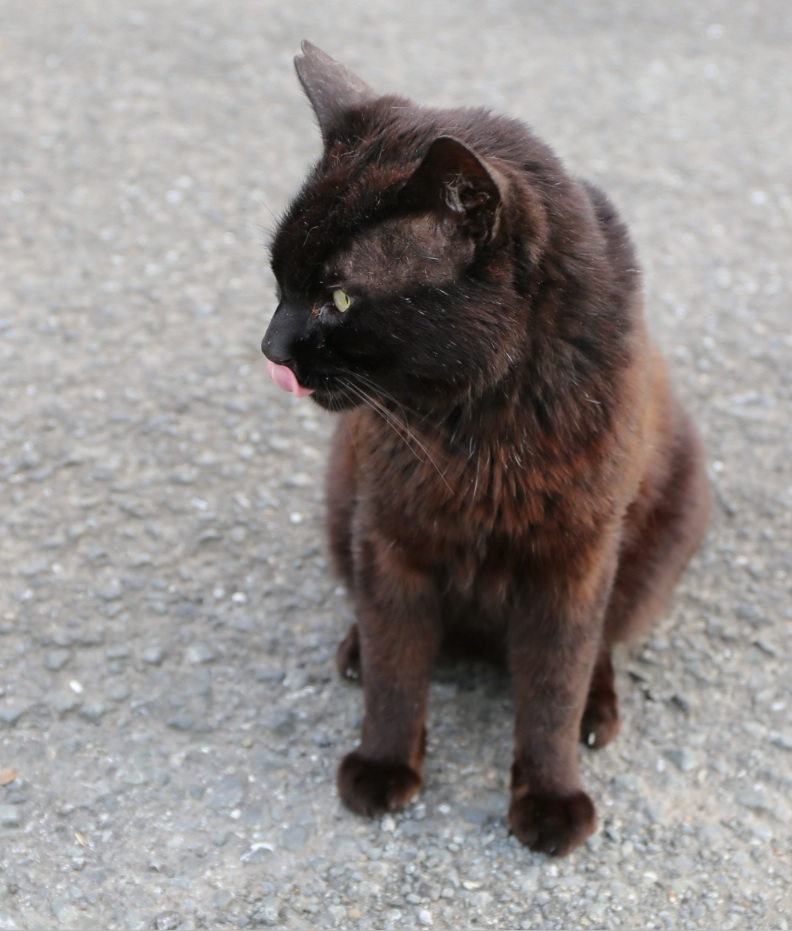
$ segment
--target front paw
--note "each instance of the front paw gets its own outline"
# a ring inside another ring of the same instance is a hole
[[[596,829],[596,814],[594,804],[585,792],[579,791],[567,796],[534,794],[518,790],[513,795],[509,813],[509,821],[512,833],[532,850],[555,856],[563,856],[584,842]]]
[[[368,817],[373,817],[404,806],[416,795],[422,784],[422,776],[406,764],[386,763],[367,760],[356,751],[347,755],[340,764],[337,777],[338,791],[343,802],[350,810]]]

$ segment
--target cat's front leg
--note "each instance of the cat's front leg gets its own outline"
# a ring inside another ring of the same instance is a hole
[[[590,554],[563,568],[544,569],[541,585],[534,586],[529,601],[510,619],[508,648],[515,700],[515,759],[513,763],[509,819],[512,832],[531,849],[553,855],[564,855],[585,841],[597,828],[594,803],[581,787],[578,763],[578,746],[581,724],[601,635],[604,611],[612,584],[615,555],[604,546],[601,552]]]
[[[437,593],[430,573],[422,571],[390,542],[374,537],[358,548],[355,587],[358,615],[357,634],[364,689],[365,711],[360,746],[341,761],[337,781],[339,794],[345,805],[359,814],[373,816],[404,806],[419,790],[422,784],[426,737],[425,724],[430,673],[441,640],[441,626]]]

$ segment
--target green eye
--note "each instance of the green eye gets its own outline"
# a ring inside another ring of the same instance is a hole
[[[333,302],[337,310],[341,313],[343,313],[347,311],[351,305],[351,300],[347,293],[342,289],[335,289],[332,294]]]

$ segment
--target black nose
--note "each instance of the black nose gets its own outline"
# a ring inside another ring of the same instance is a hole
[[[261,345],[262,351],[266,357],[276,364],[288,364],[293,358],[294,345],[299,337],[300,331],[301,315],[298,309],[282,302],[278,306],[268,327]]]
[[[266,332],[261,345],[262,351],[266,357],[276,364],[285,364],[291,357],[291,348],[290,341],[283,332],[279,332],[279,328],[275,324],[275,317]]]
[[[268,359],[277,364],[284,364],[289,361],[289,356],[285,354],[283,350],[274,344],[274,340],[270,338],[269,329],[262,340],[261,347],[262,352]]]

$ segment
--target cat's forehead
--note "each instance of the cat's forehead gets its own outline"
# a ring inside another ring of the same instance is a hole
[[[319,172],[306,185],[287,210],[272,241],[271,252],[273,269],[279,277],[295,276],[304,280],[313,279],[327,269],[329,263],[343,253],[360,252],[356,244],[367,237],[367,230],[380,226],[382,221],[374,218],[387,216],[390,199],[377,182],[383,180],[370,177],[371,172],[359,172],[356,176],[351,172],[338,170],[328,174]]]
[[[465,262],[469,260],[469,244],[460,237],[454,236],[450,227],[434,214],[423,214],[389,219],[362,229],[326,263],[325,275],[373,297],[411,289],[442,286],[456,278]]]

